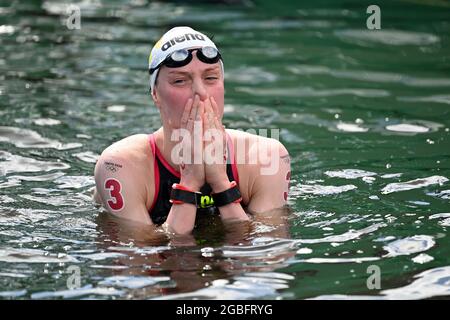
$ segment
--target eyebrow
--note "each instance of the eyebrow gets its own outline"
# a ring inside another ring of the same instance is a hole
[[[172,71],[169,71],[168,74],[182,74],[187,75],[185,74],[190,74],[190,72],[179,71],[175,71],[176,70]],[[217,66],[213,67],[211,67],[204,70],[203,73],[210,71],[218,71],[219,67]]]

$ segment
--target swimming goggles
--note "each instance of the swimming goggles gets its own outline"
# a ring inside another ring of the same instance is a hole
[[[175,68],[182,67],[190,63],[193,57],[192,52],[197,50],[197,58],[201,61],[208,64],[213,64],[217,62],[222,58],[219,52],[216,48],[209,46],[205,46],[207,47],[188,49],[182,49],[175,51],[169,55],[161,62],[156,66],[149,69],[150,75],[152,74],[163,65],[170,68]]]

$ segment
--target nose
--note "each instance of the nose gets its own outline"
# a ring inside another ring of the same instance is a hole
[[[202,79],[196,78],[195,78],[192,85],[193,96],[194,98],[196,94],[198,94],[201,101],[205,101],[208,97],[208,93]]]

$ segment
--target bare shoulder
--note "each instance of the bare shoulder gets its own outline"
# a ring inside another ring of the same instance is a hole
[[[255,191],[254,185],[257,178],[262,173],[273,174],[279,171],[278,165],[283,157],[289,157],[288,152],[281,142],[276,139],[262,136],[238,130],[226,129],[232,140],[234,145],[235,157],[239,179],[240,190],[243,197],[243,202],[247,204],[249,203]]]
[[[146,162],[150,158],[149,155],[151,152],[148,138],[148,134],[138,134],[129,136],[118,141],[107,147],[102,153],[101,157],[113,157],[135,161],[141,162],[142,161]]]
[[[126,193],[127,189],[131,197],[137,196],[145,202],[146,206],[149,206],[150,197],[154,194],[153,182],[154,176],[153,169],[153,158],[149,141],[149,136],[146,134],[137,134],[125,138],[118,141],[109,146],[103,151],[96,164],[94,174],[96,182],[96,191],[93,198],[99,203],[100,198],[98,194],[105,181],[110,180],[117,180]]]

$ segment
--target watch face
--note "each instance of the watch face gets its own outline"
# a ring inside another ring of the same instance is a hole
[[[206,208],[213,207],[214,205],[214,201],[211,195],[207,195],[203,194],[200,196],[200,200],[197,206],[199,208]]]

